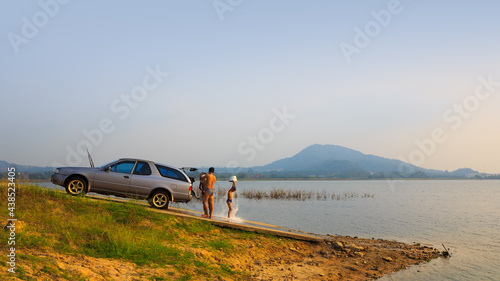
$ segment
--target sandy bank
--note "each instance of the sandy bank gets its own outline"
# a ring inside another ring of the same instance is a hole
[[[241,280],[370,280],[429,260],[438,257],[440,253],[430,248],[390,241],[362,239],[347,237],[330,237],[329,241],[318,243],[292,240],[287,238],[273,238],[265,236],[248,239],[235,240],[235,251],[231,253],[222,255],[205,247],[177,246],[182,250],[193,253],[197,258],[206,262],[216,264],[228,264],[231,270],[242,272]],[[185,275],[173,266],[162,266],[148,265],[138,266],[131,262],[112,259],[95,258],[82,255],[67,255],[51,251],[36,250],[23,248],[17,251],[21,258],[19,262],[25,272],[18,276],[25,280],[32,278],[41,279],[66,280],[67,277],[94,280],[153,280],[150,278],[162,278],[166,280],[173,280],[180,279]],[[201,275],[193,274],[193,280],[231,280],[227,278],[206,278]],[[7,268],[2,266],[2,275],[6,277]],[[190,271],[184,268],[183,272]]]

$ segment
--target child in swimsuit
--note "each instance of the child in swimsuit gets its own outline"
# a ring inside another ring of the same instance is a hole
[[[233,192],[237,191],[236,190],[236,186],[235,181],[232,181],[233,184],[231,188],[228,192],[228,198],[226,202],[227,202],[229,209],[228,214],[228,218],[230,218],[232,210],[232,206]]]

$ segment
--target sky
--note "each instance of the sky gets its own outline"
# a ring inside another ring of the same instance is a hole
[[[122,157],[138,157],[176,166],[210,167],[257,166],[294,155],[311,144],[335,144],[382,157],[401,160],[425,168],[451,171],[466,167],[489,173],[500,173],[500,22],[498,1],[399,1],[395,0],[295,1],[235,0],[121,1],[42,0],[38,1],[4,1],[0,14],[0,92],[2,99],[0,130],[0,160],[18,164],[44,166],[88,166],[87,149],[98,166]]]

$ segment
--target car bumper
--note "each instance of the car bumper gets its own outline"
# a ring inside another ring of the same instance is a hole
[[[64,186],[64,183],[67,176],[58,174],[52,174],[51,177],[51,181],[52,183],[57,185]]]
[[[182,194],[176,193],[178,194],[174,194],[174,202],[184,202],[186,203],[190,201],[194,197],[190,194]]]

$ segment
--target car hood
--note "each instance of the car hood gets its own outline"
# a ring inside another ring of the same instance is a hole
[[[65,172],[76,172],[74,171],[87,172],[95,171],[99,170],[99,168],[83,167],[60,167],[55,169],[58,169],[60,173]]]

